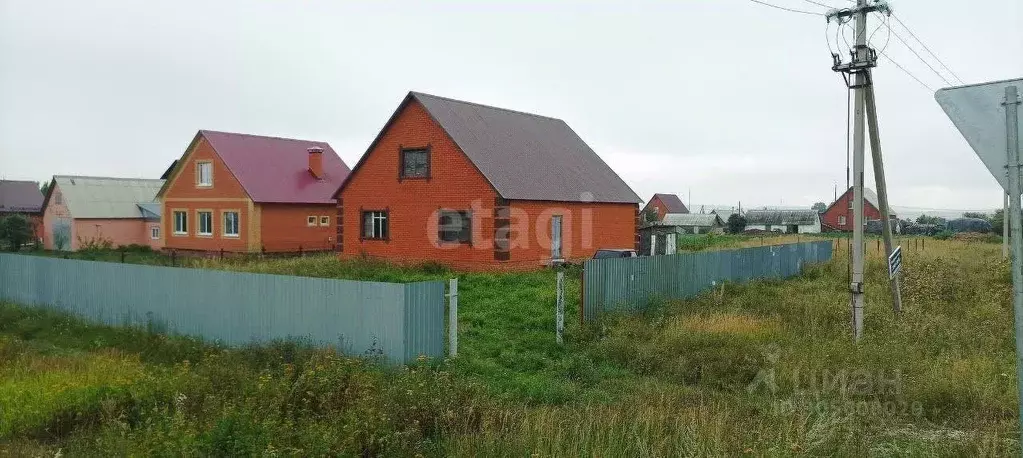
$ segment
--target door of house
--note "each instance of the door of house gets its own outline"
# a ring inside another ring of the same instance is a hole
[[[52,250],[67,251],[71,250],[71,222],[70,218],[57,218],[52,225],[51,242],[52,240]]]
[[[555,215],[551,217],[551,256],[552,260],[559,260],[563,259],[562,250],[562,215]]]

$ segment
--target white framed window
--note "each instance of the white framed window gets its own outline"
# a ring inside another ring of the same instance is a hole
[[[196,182],[198,187],[213,187],[213,164],[209,161],[200,161],[196,163]]]
[[[183,211],[174,211],[173,214],[174,229],[174,233],[180,235],[188,235],[188,229],[187,212]]]
[[[151,232],[151,239],[156,240],[160,239],[160,230],[159,226],[154,226],[150,228]]]
[[[235,211],[225,211],[223,214],[224,218],[223,225],[223,235],[226,237],[239,237],[239,213]]]
[[[55,204],[60,205],[64,204],[63,203],[62,194],[58,191],[54,193]]]
[[[847,222],[846,216],[842,215],[838,217],[838,224],[841,226],[845,226]]]
[[[317,226],[317,217],[315,216],[307,216],[307,226],[313,227],[312,226]]]
[[[330,217],[328,216],[320,216],[320,226],[329,226],[330,222]]]
[[[363,233],[363,239],[377,239],[386,240],[389,238],[388,221],[388,211],[365,211],[362,213]]]
[[[197,234],[204,236],[211,236],[213,233],[212,212],[203,210],[197,212],[198,222],[198,227]]]

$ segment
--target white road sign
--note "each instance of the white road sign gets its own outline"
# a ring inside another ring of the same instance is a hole
[[[1005,87],[1013,85],[1019,87],[1019,93],[1023,95],[1023,78],[941,89],[935,93],[935,99],[1002,187],[1008,191],[1007,173],[1006,118],[1004,103],[1005,99]],[[1023,116],[1021,116],[1019,129],[1023,133]]]
[[[888,258],[889,276],[890,279],[894,278],[901,268],[902,262],[902,257],[901,246],[899,246],[894,249],[892,253]]]

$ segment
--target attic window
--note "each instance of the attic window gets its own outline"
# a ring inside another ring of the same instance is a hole
[[[212,187],[213,183],[212,172],[213,174],[212,162],[206,161],[196,162],[196,183],[198,187]]]
[[[430,175],[430,147],[425,148],[401,149],[400,178],[406,179],[411,178],[428,178]]]

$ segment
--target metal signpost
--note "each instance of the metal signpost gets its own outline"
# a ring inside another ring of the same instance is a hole
[[[902,263],[902,255],[901,246],[899,246],[893,250],[891,255],[888,258],[889,278],[891,279],[895,278],[898,272],[900,271]]]
[[[936,100],[1009,196],[1009,210],[1011,238],[1014,325],[1015,333],[1017,376],[1021,402],[1023,400],[1023,327],[1023,265],[1023,233],[1021,207],[1019,131],[1023,130],[1018,113],[1020,102],[1019,94],[1023,87],[1023,78],[942,89],[935,93]],[[1023,425],[1023,402],[1019,406],[1020,418]],[[1023,444],[1023,428],[1021,428],[1021,444]]]

